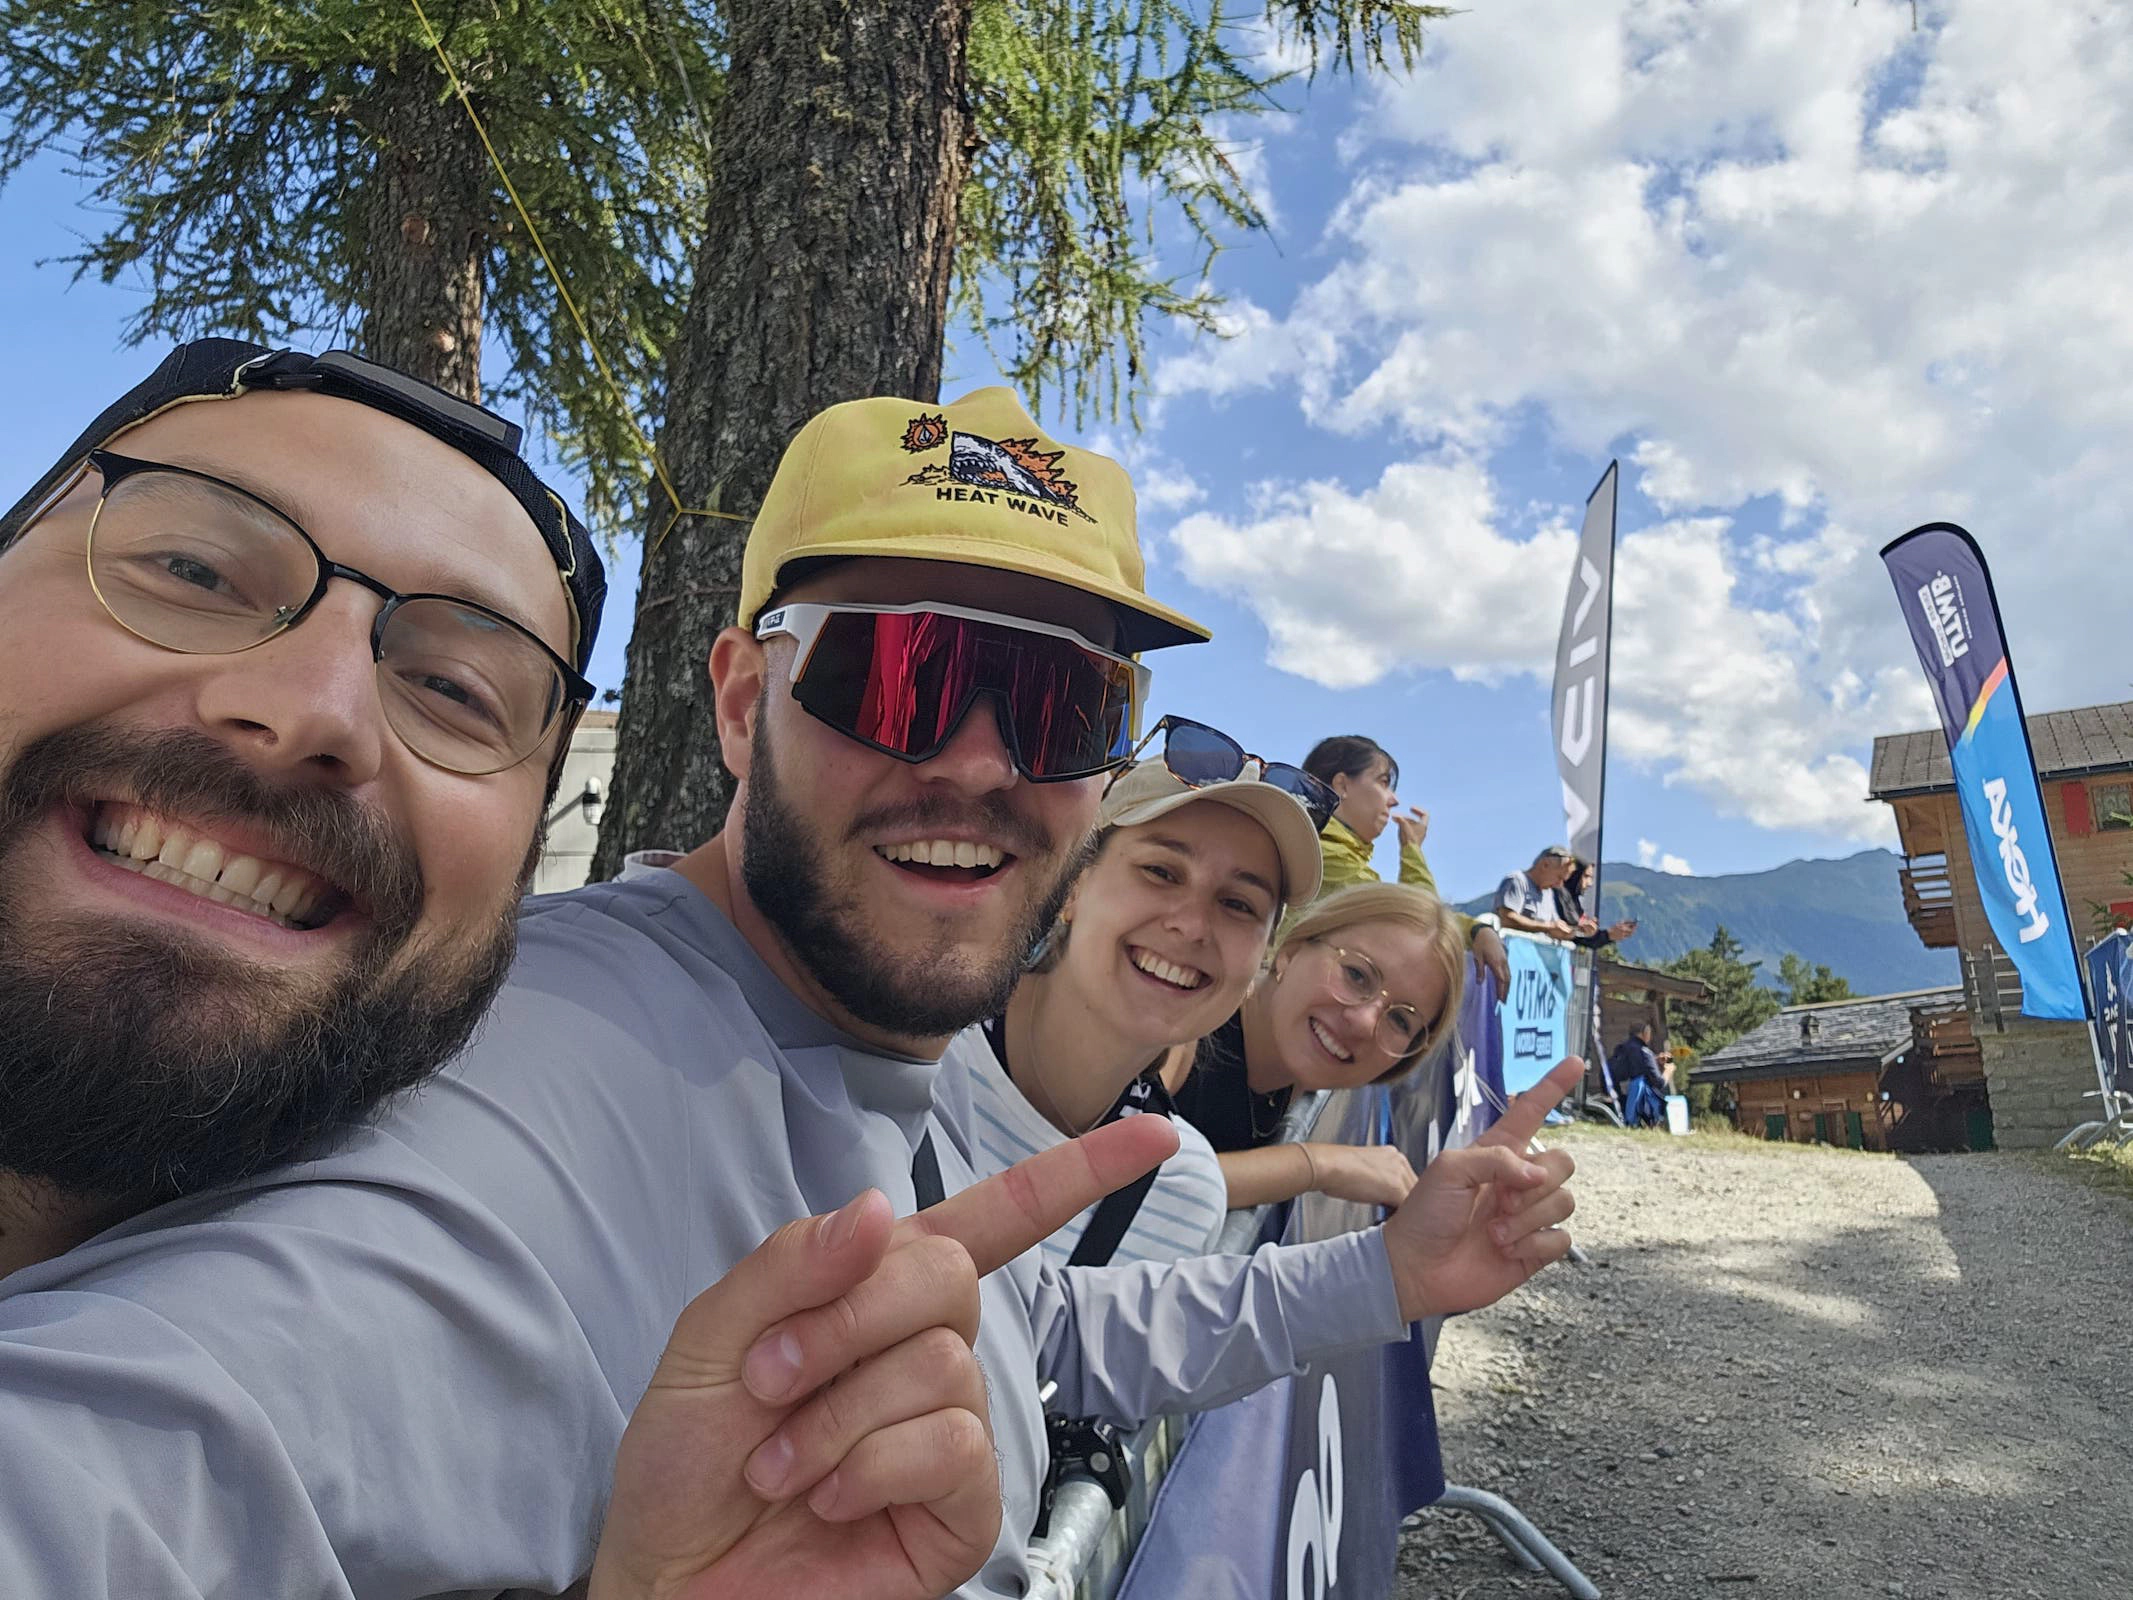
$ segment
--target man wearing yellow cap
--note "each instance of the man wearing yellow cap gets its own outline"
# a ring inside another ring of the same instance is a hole
[[[237,1467],[200,1479],[171,1517],[190,1573],[250,1522],[215,1491],[270,1471],[300,1482],[346,1595],[562,1590],[591,1568],[591,1595],[680,1591],[736,1596],[1019,1594],[1046,1455],[1040,1381],[1066,1412],[1131,1422],[1159,1410],[1218,1404],[1334,1350],[1402,1336],[1410,1320],[1492,1301],[1567,1249],[1567,1157],[1524,1161],[1518,1109],[1499,1143],[1444,1157],[1385,1227],[1321,1243],[1167,1266],[1050,1269],[1031,1246],[1102,1193],[1133,1179],[1176,1147],[1162,1118],[1134,1117],[974,1184],[966,1051],[986,1048],[969,1025],[996,1012],[1081,861],[1104,781],[1130,750],[1148,679],[1136,653],[1205,634],[1145,595],[1129,484],[1114,462],[1047,439],[1005,390],[940,407],[866,399],[818,415],[791,443],[752,530],[737,621],[708,646],[715,735],[738,784],[729,825],[690,854],[526,908],[512,975],[475,1044],[425,1092],[330,1158],[234,1194],[242,1224],[218,1251],[86,1246],[75,1281],[150,1306],[162,1327],[237,1324],[310,1353],[301,1392],[240,1380],[247,1412],[214,1419]],[[154,1490],[193,1419],[84,1441],[82,1453]],[[319,1592],[314,1575],[236,1567],[221,1586],[243,1593]],[[36,1572],[3,1592],[84,1592]]]

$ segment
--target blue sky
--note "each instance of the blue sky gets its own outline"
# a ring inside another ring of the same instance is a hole
[[[1158,338],[1142,432],[1101,424],[1083,433],[1134,467],[1154,587],[1216,630],[1216,643],[1157,656],[1155,705],[1225,726],[1251,748],[1294,759],[1325,732],[1369,732],[1401,759],[1404,797],[1432,811],[1429,854],[1448,893],[1476,894],[1563,829],[1547,730],[1549,665],[1581,502],[1611,456],[1624,462],[1607,855],[1713,874],[1891,841],[1885,810],[1864,801],[1864,766],[1874,733],[1931,725],[1931,710],[1875,549],[1914,523],[1945,516],[1968,524],[1994,558],[2018,669],[2033,709],[2125,697],[2119,464],[2133,417],[2133,298],[2122,266],[2133,239],[2133,37],[2112,11],[1927,1],[1913,33],[1908,4],[1649,0],[1500,0],[1436,27],[1422,71],[1393,83],[1296,85],[1286,114],[1233,127],[1234,152],[1275,222],[1216,261],[1233,339]],[[70,282],[54,258],[95,227],[79,182],[45,159],[0,191],[0,292],[15,383],[0,395],[0,476],[24,486],[155,353],[118,347],[139,289]],[[619,682],[635,568],[623,560],[593,676]],[[958,349],[946,393],[993,380]]]

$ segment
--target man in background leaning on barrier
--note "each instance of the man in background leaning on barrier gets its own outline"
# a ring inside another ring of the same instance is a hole
[[[106,1235],[54,1263],[47,1283],[136,1308],[184,1349],[258,1345],[245,1389],[161,1436],[90,1421],[72,1442],[108,1502],[167,1499],[172,1476],[203,1506],[184,1563],[241,1586],[329,1553],[358,1595],[565,1586],[592,1565],[611,1459],[617,1495],[591,1576],[594,1595],[702,1579],[721,1594],[806,1593],[862,1565],[882,1598],[935,1594],[983,1560],[974,1593],[1016,1593],[1044,1452],[1036,1379],[1056,1379],[1065,1409],[1130,1422],[1159,1408],[1214,1404],[1331,1350],[1403,1335],[1410,1319],[1493,1301],[1566,1249],[1568,1157],[1524,1158],[1509,1142],[1444,1158],[1382,1229],[1252,1257],[1052,1273],[1021,1253],[1000,1219],[1042,1228],[1169,1152],[1157,1118],[1133,1118],[893,1227],[871,1184],[899,1211],[968,1183],[968,1093],[950,1036],[994,1009],[1078,861],[1101,782],[1146,680],[1128,655],[1194,632],[1143,595],[1124,476],[1102,459],[1048,445],[1008,395],[993,391],[947,409],[864,401],[817,417],[789,449],[750,538],[741,616],[710,651],[716,731],[740,784],[729,828],[671,870],[536,902],[522,922],[518,963],[481,1038],[423,1093],[328,1158],[242,1192],[194,1241]],[[245,1568],[253,1539],[270,1539],[284,1567]],[[43,1574],[23,1592],[96,1592]],[[234,1476],[255,1503],[213,1505]],[[820,1270],[764,1263],[783,1246]]]
[[[425,1323],[482,1328],[488,1263],[421,1248],[455,1219],[420,1208],[422,1165],[409,1150],[381,1160],[364,1120],[462,1045],[511,961],[515,909],[562,750],[579,709],[605,580],[585,532],[516,456],[514,426],[372,363],[207,340],[185,346],[105,412],[0,523],[0,1327],[0,1594],[61,1596],[410,1594],[490,1585],[513,1569],[466,1539],[445,1583],[359,1534],[373,1483],[398,1480],[442,1522],[489,1528],[525,1459],[488,1395],[424,1388]],[[871,1194],[829,1224],[783,1230],[687,1311],[705,1357],[866,1278],[889,1282],[887,1206]],[[1014,1253],[1135,1170],[1116,1137],[1087,1161],[1026,1168],[1016,1196],[978,1189],[957,1197],[972,1250]],[[1000,1517],[993,1461],[870,1436],[854,1443],[863,1468],[925,1477],[954,1582],[989,1548]],[[881,1552],[851,1543],[770,1567],[830,1587],[874,1582]],[[378,1317],[329,1293],[351,1255],[375,1261],[365,1289],[427,1308]],[[612,1506],[607,1526],[624,1541],[666,1529],[667,1503],[651,1488]],[[746,1459],[730,1416],[689,1417],[698,1459]],[[760,1539],[710,1571],[727,1593],[763,1593]],[[421,1427],[375,1430],[357,1397],[417,1399]],[[472,1439],[459,1475],[428,1448],[447,1431]],[[935,1351],[957,1305],[910,1330]],[[335,1147],[369,1142],[371,1155],[341,1169]],[[942,1369],[968,1387],[977,1376],[967,1355]],[[576,1473],[601,1488],[608,1456]],[[291,1188],[319,1205],[276,1211]],[[982,1433],[982,1392],[962,1424]]]
[[[1552,845],[1540,852],[1527,870],[1510,872],[1501,882],[1492,907],[1503,929],[1566,941],[1574,939],[1579,929],[1563,919],[1553,892],[1564,883],[1575,858],[1566,846]]]

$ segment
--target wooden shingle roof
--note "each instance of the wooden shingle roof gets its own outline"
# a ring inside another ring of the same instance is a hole
[[[1622,989],[1637,990],[1688,1000],[1708,1000],[1711,995],[1710,987],[1700,980],[1683,977],[1656,969],[1615,960],[1600,959],[1596,964],[1597,978],[1603,985],[1610,984]]]
[[[1961,1008],[1964,999],[1960,985],[1888,995],[1783,1008],[1760,1026],[1695,1063],[1698,1082],[1779,1073],[1811,1073],[1878,1061],[1913,1039],[1912,1012]]]
[[[2133,769],[2133,701],[2029,715],[2026,722],[2040,778],[2079,777],[2094,773]],[[1953,789],[1952,771],[1944,735],[1937,729],[1876,737],[1873,752],[1869,797],[1880,800]]]

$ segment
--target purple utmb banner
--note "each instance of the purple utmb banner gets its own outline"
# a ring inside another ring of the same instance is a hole
[[[1400,1521],[1444,1492],[1425,1341],[1412,1336],[1404,1342],[1349,1352],[1194,1419],[1159,1490],[1149,1523],[1119,1590],[1120,1600],[1379,1600],[1392,1592]],[[1391,1114],[1384,1086],[1337,1094],[1314,1137],[1362,1144],[1382,1137]],[[1376,1221],[1371,1209],[1312,1195],[1290,1209],[1281,1237],[1291,1242],[1332,1236]],[[1418,1167],[1426,1155],[1420,1144],[1407,1147]]]
[[[2086,1020],[2080,966],[1997,604],[1981,551],[1968,533],[1954,524],[1936,523],[1916,527],[1880,552],[1894,583],[1906,622],[1940,712],[1976,882],[1990,926],[2022,977],[2022,1014],[2042,1019]]]

